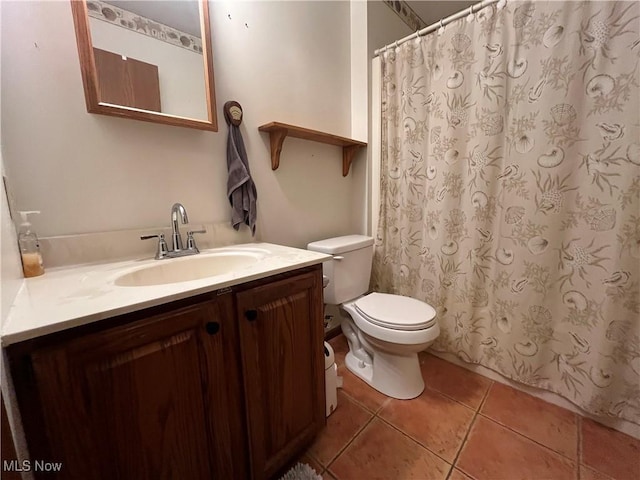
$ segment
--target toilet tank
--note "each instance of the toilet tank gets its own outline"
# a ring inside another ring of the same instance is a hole
[[[306,247],[310,250],[330,254],[334,258],[323,263],[323,274],[329,278],[329,283],[324,290],[324,303],[338,305],[366,293],[369,286],[373,254],[373,238],[361,235],[349,235],[322,240],[311,243]]]

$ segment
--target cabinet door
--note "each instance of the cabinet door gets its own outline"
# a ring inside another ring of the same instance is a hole
[[[234,371],[237,360],[237,335],[231,296],[226,295],[104,331],[84,336],[32,353],[32,362],[42,404],[46,435],[53,460],[64,462],[60,478],[87,479],[180,479],[241,478],[246,474],[244,461],[241,457],[243,450],[240,381]]]
[[[154,65],[97,48],[93,48],[99,91],[99,102],[107,103],[157,112],[161,112],[161,102],[158,67]]]
[[[18,472],[6,469],[5,468],[5,462],[17,462],[17,455],[7,414],[4,401],[0,392],[1,414],[0,438],[2,469],[2,478],[5,480],[20,480],[22,476]]]
[[[322,311],[322,274],[319,266],[315,271],[246,290],[237,294],[237,308],[240,327],[242,365],[244,378],[252,472],[253,479],[268,478],[290,461],[292,455],[308,444],[324,424],[324,365]]]

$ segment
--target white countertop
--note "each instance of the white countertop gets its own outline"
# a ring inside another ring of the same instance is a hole
[[[115,282],[118,277],[129,272],[160,263],[184,261],[198,256],[161,260],[147,259],[59,268],[47,270],[44,276],[26,279],[11,308],[2,330],[0,340],[4,346],[104,319],[258,279],[323,262],[332,256],[316,252],[266,243],[252,243],[202,251],[200,255],[219,252],[237,252],[244,249],[250,252],[262,252],[265,256],[252,264],[227,273],[190,281],[149,286],[118,286]]]

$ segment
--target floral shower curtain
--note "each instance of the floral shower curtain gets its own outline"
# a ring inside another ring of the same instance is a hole
[[[480,10],[470,22],[463,18],[446,26],[445,31],[409,41],[383,54],[382,165],[380,218],[375,247],[373,287],[425,300],[437,308],[441,334],[432,349],[453,353],[468,362],[481,364],[519,382],[556,392],[592,414],[640,422],[640,2],[509,2],[502,10],[494,5]]]

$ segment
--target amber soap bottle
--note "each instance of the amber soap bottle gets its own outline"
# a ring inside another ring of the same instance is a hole
[[[43,263],[38,238],[36,234],[32,229],[28,216],[32,214],[39,214],[41,211],[21,211],[22,221],[19,228],[18,240],[20,251],[24,275],[26,278],[44,275],[44,270]]]

